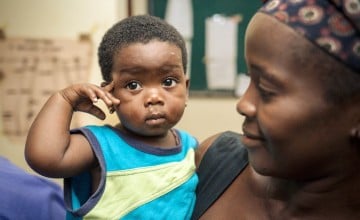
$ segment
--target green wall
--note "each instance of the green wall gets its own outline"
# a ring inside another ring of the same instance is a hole
[[[228,16],[239,14],[243,17],[243,19],[238,28],[238,56],[237,60],[238,65],[237,67],[238,73],[244,73],[247,71],[244,59],[244,38],[246,27],[251,17],[261,5],[261,1],[253,0],[255,1],[243,0],[192,0],[194,15],[194,34],[192,42],[191,69],[191,84],[190,88],[192,91],[199,90],[208,90],[207,87],[205,67],[203,60],[205,52],[205,19],[215,14],[221,14]],[[149,13],[164,19],[167,0],[151,0],[149,3]]]

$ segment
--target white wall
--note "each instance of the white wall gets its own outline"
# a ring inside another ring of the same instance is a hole
[[[85,33],[90,35],[93,43],[94,47],[90,77],[90,81],[97,84],[101,83],[101,76],[97,61],[96,53],[97,47],[103,35],[109,27],[119,20],[127,16],[127,0],[106,0],[102,1],[98,0],[0,0],[0,28],[4,30],[6,37],[47,38],[53,39],[63,38],[78,39],[79,34]],[[21,137],[11,140],[0,133],[0,155],[4,155],[20,166],[25,168],[26,170],[30,170],[24,160],[23,153],[25,137]],[[143,14],[147,12],[147,0],[133,0],[133,14]],[[100,121],[94,121],[94,117],[85,117],[83,121],[90,123],[100,123]],[[0,128],[2,127],[2,123],[0,119]]]
[[[98,84],[102,81],[99,68],[97,63],[96,50],[101,38],[107,29],[117,21],[127,16],[127,0],[15,0],[0,0],[0,26],[5,32],[8,37],[63,38],[72,38],[77,39],[80,33],[89,33],[94,43],[94,51],[92,60],[91,75],[91,82]],[[243,118],[238,115],[235,109],[236,98],[212,98],[190,97],[184,116],[177,127],[189,131],[201,141],[213,134],[227,130],[241,131],[241,125]],[[23,153],[25,137],[14,140],[10,140],[6,137],[0,134],[0,155],[4,155],[20,166],[29,171],[31,171],[24,160]],[[82,116],[83,123],[88,124],[115,123],[117,119],[113,115],[109,116],[105,122],[98,120],[91,116]],[[146,12],[147,6],[147,0],[133,0],[133,14],[142,14]],[[0,119],[0,129],[2,127]]]

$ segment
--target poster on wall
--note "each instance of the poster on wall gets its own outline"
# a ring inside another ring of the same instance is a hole
[[[235,81],[237,74],[237,52],[238,44],[237,40],[238,32],[238,24],[241,20],[239,15],[239,19],[234,19],[234,17],[227,17],[220,14],[216,14],[211,17],[207,18],[205,22],[205,49],[206,65],[207,87],[214,90],[218,89],[231,90],[235,89]]]
[[[28,130],[30,125],[41,108],[50,95],[59,90],[71,84],[79,82],[87,82],[89,78],[91,64],[92,50],[91,40],[50,39],[6,38],[0,40],[0,92],[1,134],[7,137],[13,138],[26,136]]]

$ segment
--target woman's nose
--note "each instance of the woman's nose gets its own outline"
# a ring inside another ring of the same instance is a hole
[[[245,92],[240,98],[237,103],[236,108],[239,114],[240,114],[246,117],[254,117],[256,114],[257,109],[256,108],[257,96],[255,91],[255,87],[253,83],[250,83],[249,87],[247,88]]]

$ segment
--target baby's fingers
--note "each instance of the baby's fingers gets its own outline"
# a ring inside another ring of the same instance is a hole
[[[112,113],[115,111],[115,106],[117,106],[120,102],[120,100],[116,98],[110,93],[104,90],[103,90],[97,94],[98,96],[98,98],[102,99],[105,104],[108,108],[111,114]]]
[[[101,83],[101,88],[104,90],[107,97],[108,98],[111,100],[112,104],[110,105],[108,105],[108,107],[110,111],[110,113],[113,113],[115,110],[115,106],[119,105],[120,104],[120,100],[112,95],[115,86],[113,81],[109,83],[107,82],[105,82]]]
[[[98,107],[94,105],[87,111],[87,112],[102,120],[104,120],[106,117],[105,113]]]
[[[98,88],[100,89],[95,91],[96,93],[96,101],[97,103],[98,99],[104,100],[102,101],[108,106],[112,106],[113,104],[111,97],[111,94],[110,94],[104,90],[100,88]]]
[[[113,81],[109,83],[105,82],[101,83],[101,88],[105,91],[106,91],[108,95],[108,99],[109,98],[116,104],[120,103],[120,100],[114,97],[112,94],[114,92],[115,84],[114,86],[114,81]]]

